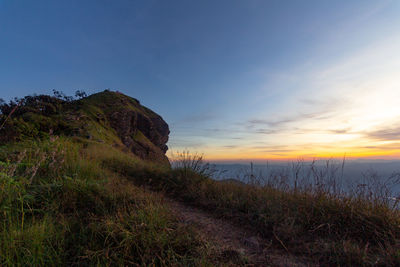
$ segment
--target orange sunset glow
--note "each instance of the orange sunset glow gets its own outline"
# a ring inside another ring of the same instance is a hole
[[[202,121],[196,125],[190,122],[183,122],[176,128],[184,133],[196,131],[196,135],[189,138],[172,134],[172,144],[179,143],[171,149],[197,151],[203,153],[209,160],[269,160],[327,158],[342,158],[345,154],[348,159],[366,158],[371,159],[399,159],[400,149],[400,58],[397,49],[400,45],[400,39],[390,37],[359,50],[350,57],[340,58],[321,68],[306,65],[304,69],[288,71],[272,77],[274,86],[282,86],[278,89],[267,84],[258,88],[258,96],[243,97],[244,105],[247,109],[229,109],[229,113],[221,110],[219,114],[221,126],[210,126],[215,123],[213,118]],[[285,89],[289,82],[297,84],[294,90]],[[275,104],[267,101],[276,96],[281,96]],[[243,114],[247,116],[240,121],[238,119]],[[225,121],[232,121],[228,125]],[[200,123],[202,129],[198,129]]]

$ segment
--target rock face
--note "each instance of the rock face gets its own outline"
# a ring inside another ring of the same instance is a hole
[[[135,137],[139,131],[150,141],[158,148],[165,153],[168,149],[166,144],[168,140],[169,129],[168,125],[164,122],[162,118],[158,116],[158,118],[150,118],[146,116],[141,113],[129,110],[119,110],[111,114],[109,118],[111,125],[117,132],[121,139],[124,144],[128,147],[134,146],[136,142]]]
[[[168,149],[166,144],[168,140],[169,128],[163,119],[158,115],[156,115],[151,117],[141,112],[123,108],[108,114],[108,117],[110,124],[117,133],[124,145],[130,149],[135,154],[144,159],[151,160],[155,160],[160,157],[161,153],[165,154]]]
[[[141,105],[139,101],[135,99],[117,92],[106,91],[88,97],[85,101],[97,106],[102,110],[109,124],[114,130],[125,146],[136,155],[143,159],[162,163],[169,162],[165,154],[168,149],[167,143],[170,131],[167,123],[159,115],[147,108]]]

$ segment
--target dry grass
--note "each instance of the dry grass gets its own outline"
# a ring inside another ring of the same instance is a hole
[[[151,192],[135,186],[122,175],[114,172],[108,168],[105,162],[113,162],[122,166],[144,166],[138,159],[115,149],[101,144],[92,144],[87,147],[64,138],[60,138],[36,143],[21,143],[0,148],[0,218],[2,222],[0,226],[0,266],[35,266],[90,265],[113,266],[117,265],[146,266],[189,266],[214,265],[218,259],[218,251],[214,250],[189,227],[180,224],[170,211],[161,194]]]
[[[185,161],[175,164],[176,168],[153,184],[164,184],[164,190],[179,199],[234,221],[241,225],[252,227],[265,237],[274,240],[275,246],[295,254],[309,257],[312,261],[325,265],[391,266],[400,265],[400,214],[397,204],[389,201],[390,190],[388,186],[396,182],[398,176],[394,175],[388,180],[379,183],[376,177],[366,186],[356,187],[346,192],[341,186],[342,167],[344,163],[336,164],[327,161],[324,166],[317,166],[315,162],[303,170],[299,167],[303,162],[294,163],[291,169],[271,173],[262,177],[252,174],[248,184],[242,184],[235,182],[216,182],[206,175],[213,167],[203,164],[201,157],[183,153],[179,159]],[[289,173],[293,175],[296,179],[289,179]]]
[[[286,172],[268,174],[263,177],[252,175],[249,184],[213,181],[209,176],[214,172],[212,166],[203,164],[202,158],[197,155],[183,154],[173,169],[145,162],[106,144],[94,143],[78,143],[66,138],[53,138],[37,143],[22,143],[0,147],[0,205],[0,263],[5,266],[22,265],[106,265],[220,265],[218,251],[197,237],[191,229],[178,223],[163,200],[162,193],[150,193],[145,187],[162,192],[242,225],[253,228],[266,238],[273,240],[272,245],[290,253],[308,257],[310,261],[325,265],[372,266],[395,266],[400,264],[400,213],[385,197],[388,192],[375,181],[375,188],[367,186],[358,187],[344,195],[332,173],[341,173],[340,168],[328,164],[323,168],[311,167],[310,171],[301,172],[295,163],[291,172],[296,179],[289,179]],[[238,264],[230,261],[227,265]]]

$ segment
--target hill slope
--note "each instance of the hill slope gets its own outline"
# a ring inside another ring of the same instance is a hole
[[[0,105],[0,187],[0,266],[234,266],[238,265],[285,266],[296,264],[310,266],[400,266],[400,217],[398,203],[389,202],[382,187],[362,189],[346,196],[331,190],[332,178],[329,172],[310,172],[308,176],[319,184],[299,184],[293,188],[288,182],[285,172],[274,174],[262,183],[241,184],[233,181],[219,182],[210,178],[213,169],[198,156],[183,152],[172,169],[165,155],[169,129],[160,116],[140,105],[139,101],[116,92],[105,91],[79,100],[46,96],[35,96]]]
[[[165,154],[168,148],[166,144],[168,140],[169,128],[166,122],[157,114],[140,104],[138,100],[119,93],[106,90],[82,99],[73,101],[67,101],[57,98],[43,95],[26,97],[3,108],[4,117],[17,107],[11,118],[7,120],[4,126],[0,131],[0,144],[30,139],[45,138],[51,135],[61,135],[88,139],[92,141],[106,143],[118,146],[123,146],[134,154],[143,159],[164,164],[169,164]]]
[[[171,210],[162,193],[152,192],[143,186],[152,176],[170,182],[171,170],[166,154],[169,128],[159,115],[144,107],[136,100],[119,93],[106,91],[78,100],[62,99],[43,95],[31,97],[1,105],[0,126],[0,222],[0,266],[204,266],[242,264],[241,257],[232,262],[224,256],[219,249],[200,237],[192,227],[181,223]]]

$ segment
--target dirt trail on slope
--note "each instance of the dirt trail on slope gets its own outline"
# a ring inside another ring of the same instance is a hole
[[[249,266],[267,266],[292,267],[315,266],[313,265],[304,263],[304,261],[291,255],[285,251],[270,248],[271,241],[262,238],[252,231],[243,227],[239,227],[224,219],[219,219],[204,211],[173,200],[167,200],[172,210],[182,223],[195,226],[194,227],[203,238],[214,243],[223,250],[228,257],[240,254],[245,256],[251,263]]]

